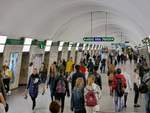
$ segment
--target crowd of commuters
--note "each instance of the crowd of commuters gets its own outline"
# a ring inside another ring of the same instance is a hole
[[[32,102],[32,109],[34,110],[36,106],[36,100],[38,96],[39,92],[40,85],[44,83],[42,93],[43,96],[49,87],[50,92],[51,102],[49,109],[51,113],[64,113],[65,104],[65,100],[66,96],[70,98],[70,106],[71,110],[75,113],[92,113],[100,111],[100,108],[103,85],[102,79],[102,75],[107,75],[108,79],[109,90],[110,96],[113,96],[114,98],[115,111],[118,112],[124,111],[122,110],[127,107],[128,93],[133,89],[135,94],[133,107],[141,107],[138,103],[139,94],[144,92],[145,98],[145,103],[146,113],[150,113],[150,71],[146,62],[145,56],[140,56],[138,52],[134,51],[129,51],[125,50],[119,51],[113,50],[108,52],[104,51],[93,55],[93,56],[88,52],[84,54],[81,59],[80,64],[75,63],[72,57],[69,58],[68,61],[63,60],[55,61],[50,65],[49,70],[44,63],[41,64],[41,68],[37,69],[32,62],[29,64],[28,73],[28,78],[27,87],[25,93],[25,100],[28,96],[28,93],[31,98]],[[4,65],[2,70],[0,74],[0,109],[4,113],[8,110],[8,105],[6,101],[7,94],[10,95],[10,89],[9,87],[12,75],[7,65]],[[125,66],[127,60],[134,65],[135,69],[134,70],[133,75],[129,74]],[[145,86],[146,91],[142,91],[141,87]],[[133,83],[131,80],[131,75],[133,78]]]

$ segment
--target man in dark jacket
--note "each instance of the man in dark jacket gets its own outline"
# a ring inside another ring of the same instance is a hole
[[[77,78],[81,78],[79,77],[83,78],[84,82],[84,86],[86,86],[86,82],[85,75],[80,72],[80,65],[76,65],[75,67],[76,71],[72,76],[72,84],[71,82],[72,89],[73,91]]]
[[[101,75],[97,72],[98,70],[98,66],[94,66],[94,73],[93,73],[95,77],[95,82],[100,88],[102,91],[102,82]]]

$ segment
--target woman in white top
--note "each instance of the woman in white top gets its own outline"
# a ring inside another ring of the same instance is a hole
[[[94,83],[95,79],[94,76],[90,75],[88,78],[87,82],[87,86],[85,88],[84,93],[85,101],[86,109],[87,113],[91,113],[95,112],[100,111],[100,105],[101,91],[99,86]]]

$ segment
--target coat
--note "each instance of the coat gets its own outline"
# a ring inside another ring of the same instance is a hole
[[[67,73],[71,73],[74,69],[73,67],[74,63],[72,60],[69,60],[67,63],[66,67],[66,71]]]
[[[32,74],[29,79],[29,80],[27,87],[28,91],[29,89],[29,93],[31,97],[37,97],[38,95],[39,86],[40,82],[40,78],[38,74],[34,75]]]

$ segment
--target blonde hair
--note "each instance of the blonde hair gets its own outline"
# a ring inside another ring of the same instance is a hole
[[[87,80],[87,84],[88,86],[92,86],[93,82],[94,84],[95,79],[93,75],[90,75]]]
[[[83,78],[78,78],[76,81],[75,87],[80,88],[82,88],[84,84]]]

